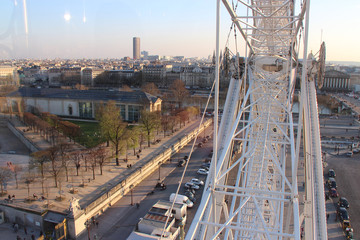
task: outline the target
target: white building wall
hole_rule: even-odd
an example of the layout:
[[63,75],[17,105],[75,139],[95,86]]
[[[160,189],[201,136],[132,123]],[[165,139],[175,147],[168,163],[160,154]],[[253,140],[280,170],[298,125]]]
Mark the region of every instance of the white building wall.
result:
[[[63,102],[63,115],[66,116],[79,116],[78,103],[79,102],[74,101],[70,101],[66,100],[64,101]],[[69,106],[72,106],[72,115],[69,114]]]
[[50,100],[49,103],[49,109],[51,109],[51,113],[57,115],[64,115],[63,108],[63,106],[62,101],[56,100]]
[[49,112],[49,107],[48,100],[46,99],[37,99],[35,100],[36,104],[35,107],[39,109],[42,112]]

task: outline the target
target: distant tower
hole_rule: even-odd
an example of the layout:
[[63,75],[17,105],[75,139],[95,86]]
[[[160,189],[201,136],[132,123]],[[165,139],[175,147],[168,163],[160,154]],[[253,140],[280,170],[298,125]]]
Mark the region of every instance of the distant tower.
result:
[[138,37],[134,37],[133,40],[133,59],[140,59],[140,38]]

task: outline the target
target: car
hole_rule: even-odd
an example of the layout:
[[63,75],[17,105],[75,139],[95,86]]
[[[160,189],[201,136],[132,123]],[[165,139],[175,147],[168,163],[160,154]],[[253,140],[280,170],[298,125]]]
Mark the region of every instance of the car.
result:
[[353,153],[356,154],[360,153],[360,149],[355,149],[354,148]]
[[209,167],[203,166],[201,168],[207,171],[209,171]]
[[193,193],[189,191],[185,191],[184,195],[188,197],[190,201],[192,201],[194,204],[196,201],[196,199],[194,193]]
[[209,162],[205,162],[207,163],[203,163],[201,166],[202,168],[205,167],[210,168],[211,163]]
[[338,206],[341,207],[343,207],[347,209],[348,207],[349,209],[349,204],[348,200],[344,197],[341,197],[338,202]]
[[195,190],[191,188],[187,188],[185,192],[190,192],[195,195],[196,191]]
[[328,184],[328,188],[330,189],[333,188],[337,189],[337,185],[335,179],[333,178],[329,178],[327,184]]
[[184,184],[185,188],[191,188],[197,190],[200,188],[199,186],[191,182],[187,182],[186,184],[185,182],[185,186]]
[[337,211],[337,213],[341,222],[343,222],[345,220],[349,220],[350,218],[348,213],[346,209],[347,208],[341,207],[339,207]]
[[334,170],[333,169],[329,169],[328,173],[328,177],[331,178],[335,178],[336,176],[336,174]]
[[178,163],[178,167],[183,167],[186,163],[186,161],[184,160],[180,160]]
[[207,175],[209,172],[207,170],[200,168],[197,172],[197,174],[203,175]]
[[331,197],[338,197],[339,195],[336,189],[335,188],[331,188],[329,191],[330,198]]
[[192,178],[194,179],[191,179],[191,181],[189,181],[197,185],[202,185],[200,186],[204,185],[204,182],[196,178]]
[[351,157],[353,156],[353,152],[350,151],[346,153],[346,156]]

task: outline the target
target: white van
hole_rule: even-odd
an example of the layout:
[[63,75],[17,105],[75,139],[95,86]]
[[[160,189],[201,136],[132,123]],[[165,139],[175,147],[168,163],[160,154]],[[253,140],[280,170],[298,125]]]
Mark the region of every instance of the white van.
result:
[[176,198],[177,199],[175,199],[175,195],[177,194],[173,193],[172,193],[169,198],[169,201],[172,202],[175,200],[175,203],[179,203],[186,204],[188,208],[192,208],[193,206],[193,202],[190,201],[187,196],[182,195],[178,194]]

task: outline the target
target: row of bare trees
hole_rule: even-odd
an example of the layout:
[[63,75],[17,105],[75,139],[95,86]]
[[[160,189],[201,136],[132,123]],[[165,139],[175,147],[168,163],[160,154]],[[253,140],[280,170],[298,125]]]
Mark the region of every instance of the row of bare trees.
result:
[[64,135],[69,137],[70,141],[75,139],[76,137],[80,135],[81,131],[79,126],[75,124],[68,121],[61,121],[61,119],[55,115],[46,112],[40,114],[41,118],[33,114],[28,112],[23,112],[23,119],[24,123],[36,132],[39,132],[41,136],[43,136],[49,141],[54,144],[58,136],[60,136],[59,132],[62,132]]
[[64,176],[67,182],[69,182],[70,169],[75,168],[76,170],[76,176],[80,176],[79,175],[80,170],[86,171],[90,170],[92,171],[93,179],[95,179],[95,169],[98,167],[102,176],[103,172],[103,168],[109,160],[109,158],[105,149],[103,146],[98,146],[90,149],[82,150],[78,150],[72,151],[70,144],[66,143],[61,143],[57,145],[44,150],[33,153],[29,165],[29,169],[35,169],[39,174],[41,178],[42,192],[44,194],[44,182],[48,173],[54,180],[55,187],[59,187],[58,183],[60,182],[59,176]]

